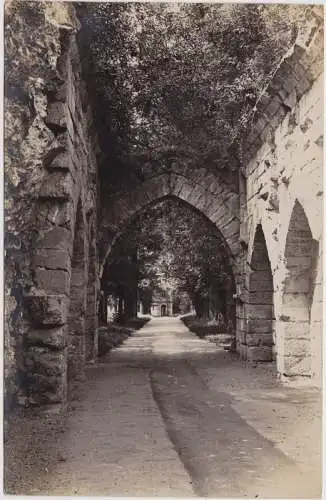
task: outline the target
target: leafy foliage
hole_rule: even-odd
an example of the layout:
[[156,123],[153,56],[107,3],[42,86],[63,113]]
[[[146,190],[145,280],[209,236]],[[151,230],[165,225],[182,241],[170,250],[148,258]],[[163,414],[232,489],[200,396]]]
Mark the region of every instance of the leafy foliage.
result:
[[118,182],[126,173],[141,177],[158,170],[167,169],[175,162],[185,168],[207,167],[236,169],[239,164],[240,139],[248,123],[248,118],[257,98],[280,59],[292,42],[297,19],[304,10],[303,6],[223,4],[108,3],[80,3],[78,9],[83,26],[81,41],[85,52],[89,54],[87,71],[89,83],[96,96],[96,117],[101,131],[102,147],[107,154],[106,173],[111,182]]
[[[177,203],[173,200],[168,199],[148,209],[125,233],[115,247],[105,273],[105,280],[111,283],[111,290],[118,290],[122,286],[130,287],[130,277],[136,275],[131,266],[137,267],[137,282],[141,300],[150,302],[154,290],[169,288],[174,290],[180,295],[184,291],[199,310],[208,300],[210,295],[221,293],[225,294],[225,290],[233,288],[233,278],[226,248],[221,236],[208,220],[194,210],[185,205]],[[131,256],[137,252],[137,261],[132,261]]]

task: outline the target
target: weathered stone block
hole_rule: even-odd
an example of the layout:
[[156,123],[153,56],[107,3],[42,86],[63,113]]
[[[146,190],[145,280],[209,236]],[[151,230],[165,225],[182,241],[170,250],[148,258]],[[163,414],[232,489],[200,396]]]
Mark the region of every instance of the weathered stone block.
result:
[[31,295],[26,297],[26,302],[30,316],[35,326],[59,326],[66,323],[68,311],[68,298],[64,295]]
[[309,304],[309,302],[307,294],[303,293],[284,293],[283,298],[283,304],[284,308],[294,309],[299,308],[307,309]]
[[47,115],[45,122],[49,127],[49,128],[53,128],[57,131],[64,131],[67,127],[67,106],[62,102],[59,101],[48,104]]
[[301,338],[308,338],[309,334],[310,326],[308,321],[299,321],[294,317],[292,320],[283,324],[283,334],[285,339],[288,338],[292,338],[297,340]]
[[220,333],[218,334],[208,335],[204,338],[207,340],[214,343],[224,345],[224,344],[228,344],[233,340],[234,336],[231,334],[226,334]]
[[28,390],[29,394],[28,399],[29,403],[33,406],[54,405],[60,405],[63,409],[67,399],[67,385],[66,376],[58,377],[48,377],[35,373],[29,373],[26,375],[28,386]]
[[58,141],[57,139],[51,144],[51,148],[49,150],[45,155],[43,159],[43,165],[47,168],[48,168],[58,155],[66,153],[66,147],[64,139],[60,136]]
[[57,82],[53,82],[53,87],[51,90],[51,98],[52,96],[54,97],[50,99],[54,101],[66,102],[67,96],[68,87],[69,85],[67,80],[63,81],[58,79],[58,81]]
[[44,248],[42,249],[47,249],[70,250],[72,243],[72,232],[69,230],[62,227],[56,227],[53,229],[39,234],[39,235],[36,241],[36,247],[39,249]]
[[285,338],[284,343],[284,355],[287,356],[299,356],[303,357],[308,356],[310,355],[311,343],[310,339]]
[[292,255],[290,260],[289,258],[286,264],[289,269],[302,267],[305,268],[310,267],[311,263],[311,255],[306,256],[308,255],[302,256]]
[[[282,88],[282,85],[284,81],[289,79],[293,77],[293,73],[292,64],[287,62],[287,60],[283,60],[276,73],[272,80],[272,87],[275,88]],[[275,86],[273,85],[274,81],[277,82]]]
[[248,332],[253,333],[269,333],[271,332],[273,327],[273,323],[271,319],[269,320],[263,319],[251,318],[249,319],[248,320]]
[[67,230],[71,229],[73,227],[74,215],[74,209],[72,200],[66,201],[54,198],[40,198],[37,202],[36,223],[41,236],[47,231],[51,231],[55,226],[62,227]]
[[270,117],[273,117],[278,110],[281,105],[281,100],[278,95],[275,95],[269,103],[269,104],[266,110],[265,109],[265,114]]
[[240,230],[240,224],[239,219],[235,218],[226,223],[223,229],[223,234],[225,238],[227,238],[231,235],[236,234],[238,234]]
[[311,376],[311,357],[309,356],[302,357],[298,356],[299,357],[293,356],[284,356],[284,364],[283,375],[290,377],[293,376]]
[[36,250],[33,256],[33,267],[45,267],[48,269],[55,269],[64,270],[70,272],[71,266],[71,261],[70,256],[67,250],[37,249]]
[[302,322],[309,321],[309,311],[308,307],[295,307],[283,306],[282,310],[283,314],[289,317],[290,321]]
[[84,295],[87,291],[83,289],[85,288],[87,281],[86,276],[86,272],[85,267],[83,262],[82,262],[80,267],[75,267],[74,270],[74,274],[73,279],[72,288],[76,294],[76,299],[78,295],[79,297],[81,293],[81,291]]
[[39,194],[39,198],[56,198],[60,199],[67,200],[72,197],[74,184],[73,180],[70,174],[65,174],[61,172],[54,172],[48,175],[47,175],[40,189]]
[[272,361],[273,357],[272,347],[270,346],[248,346],[247,349],[247,359],[250,361]]
[[271,333],[267,333],[251,334],[251,333],[246,335],[246,344],[249,346],[272,346],[274,342],[273,341],[273,336]]
[[49,349],[45,347],[34,346],[28,348],[26,354],[26,359],[25,361],[28,372],[32,374],[37,373],[38,375],[42,375],[46,377],[52,377],[59,378],[65,375],[66,369],[66,354],[64,350],[56,352]]
[[270,291],[262,291],[264,290],[260,291],[250,292],[249,296],[249,300],[250,304],[270,305],[271,307],[273,304],[273,293],[270,289]]
[[[44,392],[50,391],[52,393],[51,398],[55,397],[55,402],[60,402],[60,399],[56,399],[54,394],[57,390],[60,385],[60,378],[53,376],[48,376],[36,373],[28,373],[27,378],[29,382],[29,392],[32,394],[38,394]],[[45,402],[43,397],[42,399],[44,403]]]
[[301,276],[293,277],[295,276],[284,279],[284,288],[288,294],[295,294],[299,293],[302,294],[309,293],[311,288],[311,284],[308,278],[308,276]]
[[61,327],[57,328],[51,328],[39,330],[31,329],[28,333],[27,341],[28,345],[33,346],[45,346],[50,348],[54,350],[63,350],[66,346],[66,340],[65,329]]
[[60,170],[65,171],[72,170],[72,161],[70,155],[65,151],[58,154],[51,159],[51,161],[47,162],[46,167],[49,170]]
[[291,94],[287,96],[287,97],[284,101],[284,105],[291,109],[292,110],[296,106],[298,101],[297,97],[297,93],[295,89],[291,92]]
[[36,287],[52,294],[64,294],[68,295],[69,291],[70,283],[70,279],[69,275],[66,271],[60,270],[51,270],[40,268],[36,268],[34,272],[35,278]]
[[293,234],[291,234],[291,241],[287,242],[286,255],[287,258],[292,257],[308,256],[311,252],[311,248],[312,246],[311,241],[304,242],[302,241],[302,237],[298,232],[297,236]]
[[260,272],[258,273],[253,273],[248,277],[247,284],[249,290],[253,290],[256,292],[264,291],[265,292],[269,291],[273,291],[273,284],[272,280],[267,277],[266,278],[265,280],[263,276],[260,276]]
[[295,85],[296,91],[299,98],[308,91],[311,86],[311,82],[309,80],[306,76],[307,72],[306,74],[304,67],[303,69],[301,65],[296,66],[296,71],[300,68],[301,73],[296,80]]
[[260,305],[254,304],[250,305],[251,304],[247,305],[247,310],[248,318],[260,318],[272,320],[273,316],[272,309],[270,305]]

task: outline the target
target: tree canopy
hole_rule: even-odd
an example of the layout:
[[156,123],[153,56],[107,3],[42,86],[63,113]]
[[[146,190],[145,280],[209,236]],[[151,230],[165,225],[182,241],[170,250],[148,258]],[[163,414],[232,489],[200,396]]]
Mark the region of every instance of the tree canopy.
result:
[[80,41],[84,49],[86,74],[95,96],[96,117],[102,148],[105,154],[103,165],[111,183],[117,182],[128,173],[139,178],[156,171],[169,168],[175,162],[185,168],[207,167],[213,169],[237,168],[241,160],[240,150],[241,140],[257,98],[277,65],[293,40],[304,6],[239,4],[99,3],[77,3],[82,26]]
[[209,297],[233,290],[234,282],[227,249],[223,240],[216,227],[201,214],[183,203],[179,203],[174,200],[167,199],[149,208],[130,226],[117,243],[110,257],[104,276],[113,293],[119,293],[119,289],[124,285],[128,291],[132,285],[131,280],[136,276],[139,298],[146,301],[150,301],[154,290],[170,288],[178,294],[186,293],[199,312],[205,306],[207,311]]

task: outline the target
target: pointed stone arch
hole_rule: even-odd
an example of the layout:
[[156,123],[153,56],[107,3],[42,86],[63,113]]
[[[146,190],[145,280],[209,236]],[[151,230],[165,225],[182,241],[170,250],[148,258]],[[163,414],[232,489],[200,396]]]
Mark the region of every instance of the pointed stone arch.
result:
[[318,243],[313,238],[308,219],[302,206],[296,199],[292,212],[287,235],[284,255],[286,271],[283,290],[281,319],[283,323],[283,340],[282,359],[280,365],[281,374],[287,376],[311,376],[311,337],[310,332],[311,310],[315,285],[318,250]]
[[188,204],[200,212],[213,223],[220,232],[229,249],[231,256],[236,257],[239,252],[239,233],[240,229],[239,210],[239,196],[236,190],[224,182],[222,176],[215,176],[200,168],[196,174],[184,174],[180,172],[165,172],[137,183],[126,191],[111,197],[107,197],[102,203],[101,226],[99,241],[99,248],[103,251],[100,255],[100,274],[102,274],[103,267],[111,247],[118,235],[122,233],[124,228],[137,213],[149,206],[167,197],[173,197]]
[[118,244],[119,240],[128,229],[132,228],[139,217],[151,207],[165,201],[172,201],[178,205],[185,207],[192,212],[196,212],[206,221],[212,232],[218,239],[221,243],[220,250],[222,250],[228,263],[230,279],[220,289],[218,298],[215,291],[215,297],[211,299],[210,305],[214,308],[217,302],[220,305],[223,313],[228,319],[232,321],[233,329],[235,333],[236,317],[236,304],[234,300],[234,295],[236,290],[237,268],[237,262],[231,252],[227,242],[218,227],[200,210],[186,201],[176,196],[169,194],[154,200],[141,208],[140,210],[136,211],[122,228],[109,247],[109,251],[101,278],[103,287],[102,291],[105,304],[106,302],[104,287],[105,280],[109,275],[108,267],[114,262],[114,252],[111,251],[117,243]]
[[97,257],[96,235],[94,219],[91,220],[89,229],[88,262],[87,295],[87,300],[85,324],[85,332],[86,340],[85,338],[86,360],[87,361],[93,360],[97,355],[97,331],[98,323],[97,306],[98,280],[97,272],[98,274]]
[[85,365],[85,325],[86,311],[87,289],[87,273],[86,256],[87,252],[85,226],[81,200],[79,199],[77,205],[71,263],[70,294],[70,300],[67,324],[68,362],[67,370],[68,384],[68,390],[71,385],[72,381],[83,376]]

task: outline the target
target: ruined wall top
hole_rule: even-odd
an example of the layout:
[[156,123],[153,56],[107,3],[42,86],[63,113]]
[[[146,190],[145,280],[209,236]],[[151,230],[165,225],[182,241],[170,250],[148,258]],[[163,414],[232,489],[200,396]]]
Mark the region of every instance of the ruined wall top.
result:
[[323,6],[308,6],[305,17],[306,21],[301,28],[293,45],[282,59],[269,82],[261,94],[253,111],[252,126],[246,141],[247,161],[252,158],[264,142],[273,142],[273,133],[287,113],[293,110],[304,94],[310,89],[312,85],[323,72],[323,43],[324,39],[323,18]]

